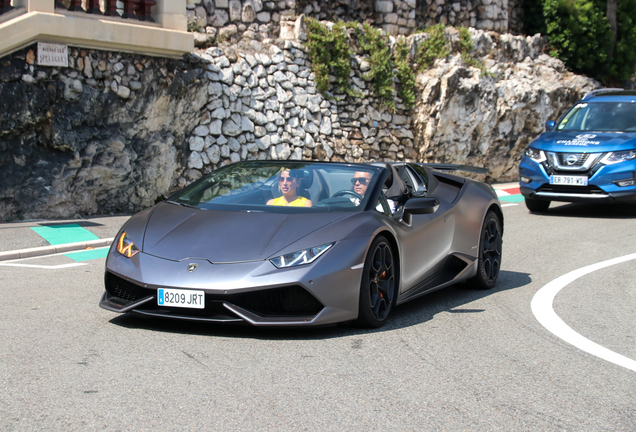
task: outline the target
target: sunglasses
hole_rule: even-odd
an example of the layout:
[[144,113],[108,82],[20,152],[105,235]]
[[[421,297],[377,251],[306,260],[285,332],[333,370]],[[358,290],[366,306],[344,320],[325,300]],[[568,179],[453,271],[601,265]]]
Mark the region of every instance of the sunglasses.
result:
[[282,183],[289,182],[287,183],[291,183],[296,179],[292,177],[279,177],[279,182]]
[[360,177],[356,178],[352,178],[351,180],[352,184],[356,184],[354,183],[358,182],[362,185],[366,185],[368,183],[369,179],[364,177]]

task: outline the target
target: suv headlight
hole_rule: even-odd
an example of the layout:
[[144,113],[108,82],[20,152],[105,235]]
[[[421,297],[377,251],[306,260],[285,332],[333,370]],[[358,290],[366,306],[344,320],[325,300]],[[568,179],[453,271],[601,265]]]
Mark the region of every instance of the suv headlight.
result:
[[541,163],[547,160],[544,152],[541,150],[539,150],[529,147],[525,150],[525,156],[537,163]]
[[328,250],[335,243],[330,243],[283,255],[270,259],[271,263],[278,268],[284,268],[307,264],[311,263]]
[[610,152],[601,159],[601,163],[608,165],[611,164],[632,160],[636,158],[636,150],[628,150],[626,151]]
[[117,240],[116,251],[128,258],[130,258],[135,255],[139,252],[139,250],[132,240],[127,236],[126,232],[123,232]]

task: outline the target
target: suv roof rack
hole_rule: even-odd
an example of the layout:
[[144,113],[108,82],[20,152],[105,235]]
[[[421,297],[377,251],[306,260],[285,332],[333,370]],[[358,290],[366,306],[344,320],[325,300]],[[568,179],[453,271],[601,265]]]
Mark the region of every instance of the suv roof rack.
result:
[[620,91],[624,91],[624,89],[622,88],[600,88],[602,89],[598,89],[588,92],[582,99],[584,100],[590,97],[598,95],[604,93]]

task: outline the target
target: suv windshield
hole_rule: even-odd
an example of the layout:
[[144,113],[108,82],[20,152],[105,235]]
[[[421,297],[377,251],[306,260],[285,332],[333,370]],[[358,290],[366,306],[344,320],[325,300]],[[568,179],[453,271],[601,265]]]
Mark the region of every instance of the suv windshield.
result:
[[301,162],[258,162],[254,161],[232,164],[221,168],[207,175],[169,198],[168,202],[175,204],[209,210],[245,210],[287,212],[359,211],[363,210],[384,168],[374,166],[349,164]]
[[636,104],[629,101],[621,102],[613,102],[581,102],[574,106],[558,124],[557,130],[562,131],[636,131]]

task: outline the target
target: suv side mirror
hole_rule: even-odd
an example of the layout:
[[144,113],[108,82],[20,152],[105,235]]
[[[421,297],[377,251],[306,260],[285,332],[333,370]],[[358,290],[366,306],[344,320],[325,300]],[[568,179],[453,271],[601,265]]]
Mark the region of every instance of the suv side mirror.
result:
[[555,129],[556,123],[554,120],[547,120],[545,124],[546,131],[552,131]]

